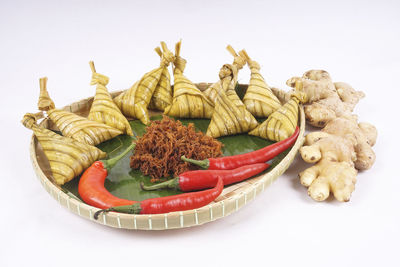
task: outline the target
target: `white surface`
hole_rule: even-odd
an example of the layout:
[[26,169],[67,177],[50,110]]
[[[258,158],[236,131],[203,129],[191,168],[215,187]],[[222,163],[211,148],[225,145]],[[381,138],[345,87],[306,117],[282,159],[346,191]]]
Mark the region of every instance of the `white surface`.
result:
[[[164,266],[260,266],[264,263],[273,266],[399,266],[400,212],[400,179],[398,171],[399,130],[400,18],[400,5],[398,1],[331,1],[300,1],[236,2],[232,1],[148,1],[125,1],[0,1],[0,67],[2,99],[0,108],[2,149],[0,156],[2,179],[0,233],[0,266],[82,266],[91,264],[121,266],[159,265]],[[262,73],[271,85],[285,88],[285,80],[313,68],[327,69],[335,81],[346,81],[367,95],[355,109],[360,119],[377,125],[379,135],[375,149],[378,158],[372,169],[359,174],[355,191],[349,203],[340,203],[334,200],[318,203],[310,199],[298,180],[297,173],[306,167],[300,159],[281,177],[257,199],[229,217],[196,228],[158,232],[125,231],[102,226],[76,216],[60,206],[40,185],[31,166],[28,149],[31,133],[19,123],[25,112],[35,112],[39,88],[38,77],[49,76],[48,89],[58,107],[92,95],[95,89],[89,85],[90,77],[89,60],[94,60],[98,71],[111,77],[110,90],[126,89],[145,72],[157,66],[159,58],[153,50],[163,39],[171,48],[182,37],[182,56],[188,60],[186,75],[194,81],[216,81],[221,64],[232,62],[232,58],[225,48],[228,43],[238,50],[243,48],[262,65]],[[246,67],[240,74],[240,82],[248,82],[249,72]]]

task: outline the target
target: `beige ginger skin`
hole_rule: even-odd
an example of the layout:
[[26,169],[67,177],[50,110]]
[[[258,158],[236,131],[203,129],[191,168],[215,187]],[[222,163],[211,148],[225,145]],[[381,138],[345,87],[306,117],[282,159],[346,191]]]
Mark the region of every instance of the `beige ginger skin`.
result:
[[354,190],[356,181],[357,172],[353,162],[356,158],[354,147],[350,141],[342,137],[323,132],[314,132],[307,135],[304,146],[300,149],[300,153],[304,161],[317,164],[307,169],[299,174],[301,184],[308,187],[308,193],[310,197],[317,201],[322,201],[328,198],[330,191],[334,194],[335,198],[341,201],[349,201],[351,194]]
[[304,146],[300,149],[300,153],[304,161],[317,164],[309,168],[299,174],[301,184],[308,187],[308,193],[310,197],[317,201],[322,201],[328,198],[331,191],[338,201],[349,201],[352,193],[355,188],[357,170],[365,170],[370,168],[373,164],[375,160],[375,154],[371,148],[375,143],[377,135],[376,127],[368,123],[358,123],[353,117],[349,118],[339,117],[329,122],[322,131],[312,132],[306,136]]
[[375,127],[371,124],[365,122],[357,123],[357,120],[352,117],[350,118],[339,117],[330,122],[324,127],[323,132],[333,134],[337,136],[343,137],[351,142],[354,148],[356,155],[356,159],[354,160],[355,168],[359,170],[365,170],[370,169],[375,161],[375,154],[372,148],[376,141],[377,135],[377,131]]
[[337,117],[343,116],[348,117],[352,116],[352,112],[355,106],[359,101],[359,100],[365,96],[363,92],[354,90],[350,85],[342,82],[333,83],[329,73],[323,70],[309,70],[301,77],[292,77],[285,83],[295,89],[296,82],[301,82],[303,85],[303,90],[307,95],[308,100],[304,107],[307,122],[311,125],[317,127],[322,128],[330,121]]
[[[372,167],[375,161],[375,154],[372,148],[377,138],[377,130],[373,125],[365,122],[357,123],[357,115],[352,114],[355,105],[365,96],[363,92],[354,90],[349,84],[341,82],[333,82],[328,72],[321,70],[306,71],[303,76],[290,78],[286,83],[295,89],[297,83],[302,83],[302,90],[307,96],[307,101],[304,105],[304,110],[307,122],[312,126],[324,128],[320,131],[309,133],[306,137],[304,145],[299,151],[304,161],[316,164],[299,174],[301,184],[307,187],[309,196],[317,201],[322,201],[328,198],[331,191],[338,201],[349,201],[355,186],[358,170],[366,170]],[[283,102],[287,101],[289,93],[283,94],[273,87],[273,92],[278,92],[279,98]]]

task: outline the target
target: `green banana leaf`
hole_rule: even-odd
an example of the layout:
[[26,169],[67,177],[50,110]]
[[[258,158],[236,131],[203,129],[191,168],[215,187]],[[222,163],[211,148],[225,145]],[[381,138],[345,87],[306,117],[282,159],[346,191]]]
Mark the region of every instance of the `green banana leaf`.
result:
[[[181,191],[168,189],[152,191],[142,191],[139,183],[143,182],[146,186],[152,184],[149,176],[145,176],[138,170],[134,170],[130,168],[130,156],[133,154],[128,154],[118,162],[116,166],[111,169],[105,182],[105,187],[114,195],[118,197],[133,200],[140,201],[145,199],[180,194]],[[244,134],[217,138],[224,144],[223,151],[224,156],[240,154],[253,151],[272,144],[274,142],[257,137]],[[114,157],[126,149],[136,137],[121,135],[98,145],[97,147],[106,152],[108,158]],[[180,119],[185,126],[189,123],[193,123],[198,131],[206,132],[210,120],[202,119]],[[75,196],[80,199],[78,189],[79,177],[62,186],[63,190]],[[145,132],[145,126],[138,120],[134,120],[130,122],[134,134],[138,137],[142,136]],[[271,166],[265,172],[269,171],[277,165],[286,155],[290,149],[289,149],[272,160]],[[152,120],[158,120],[163,119],[161,115],[151,117]]]

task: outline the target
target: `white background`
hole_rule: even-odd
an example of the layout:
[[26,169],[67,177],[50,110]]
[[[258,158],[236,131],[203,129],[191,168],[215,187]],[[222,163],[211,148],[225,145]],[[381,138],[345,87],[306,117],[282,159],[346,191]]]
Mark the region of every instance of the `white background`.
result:
[[[226,266],[400,266],[400,201],[399,151],[400,2],[396,1],[222,1],[154,1],[1,1],[0,6],[1,148],[0,266],[92,266],[142,266]],[[327,69],[335,81],[344,81],[367,94],[355,110],[361,121],[371,122],[378,128],[379,134],[375,150],[378,159],[372,169],[359,174],[356,189],[349,203],[340,203],[333,199],[322,203],[313,202],[299,182],[296,174],[307,167],[299,157],[284,175],[255,200],[236,213],[217,221],[193,228],[156,232],[119,230],[99,225],[73,214],[60,206],[41,186],[36,178],[29,159],[30,132],[19,123],[25,112],[36,112],[40,76],[49,76],[48,89],[56,105],[60,107],[94,94],[94,87],[89,86],[91,74],[87,61],[94,60],[98,71],[110,77],[109,91],[127,88],[143,74],[158,65],[160,59],[153,50],[162,39],[171,47],[182,37],[182,56],[188,60],[186,75],[195,82],[218,80],[218,71],[222,64],[231,62],[233,57],[224,49],[229,43],[237,50],[245,48],[251,57],[260,62],[264,76],[270,85],[287,89],[285,81],[310,69]],[[248,83],[249,73],[246,66],[240,73],[240,82]]]

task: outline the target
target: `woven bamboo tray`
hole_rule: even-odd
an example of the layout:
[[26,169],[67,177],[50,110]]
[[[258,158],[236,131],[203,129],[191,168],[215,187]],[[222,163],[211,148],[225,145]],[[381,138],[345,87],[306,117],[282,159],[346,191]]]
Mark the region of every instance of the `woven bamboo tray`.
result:
[[[94,213],[99,209],[89,205],[66,193],[57,185],[53,181],[48,161],[34,135],[31,137],[30,152],[31,160],[38,179],[49,194],[63,206],[74,213],[89,220],[112,227],[128,229],[147,230],[162,230],[189,227],[199,225],[222,218],[238,210],[251,201],[282,174],[287,170],[304,141],[305,121],[304,111],[300,107],[299,118],[300,134],[295,144],[286,156],[282,159],[280,163],[267,173],[230,186],[225,188],[220,196],[213,202],[208,205],[201,208],[187,211],[150,215],[137,215],[117,213],[111,212],[104,214],[96,221],[93,217]],[[65,107],[63,109],[82,115],[87,115],[93,100],[93,96]],[[45,119],[41,123],[43,127],[54,129],[54,125],[49,120]],[[204,90],[209,84],[205,83],[197,84],[199,88]],[[122,91],[112,93],[114,97],[122,92]],[[240,87],[246,89],[248,85],[240,85]]]

